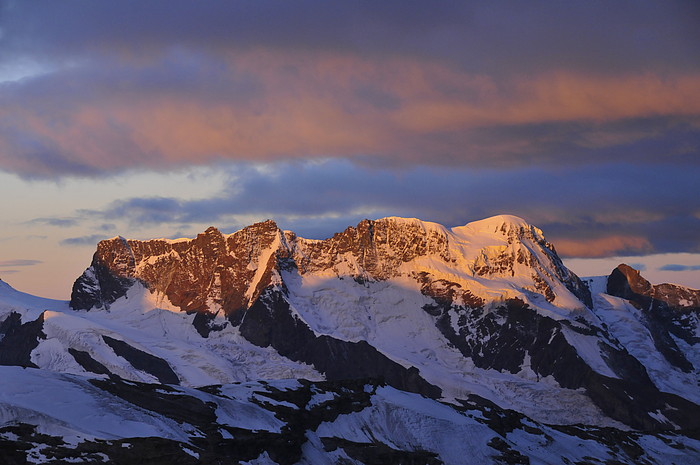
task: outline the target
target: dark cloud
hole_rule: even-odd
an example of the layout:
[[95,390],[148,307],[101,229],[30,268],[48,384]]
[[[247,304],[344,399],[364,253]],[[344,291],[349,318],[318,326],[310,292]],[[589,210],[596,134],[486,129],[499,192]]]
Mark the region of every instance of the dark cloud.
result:
[[235,49],[258,47],[352,52],[367,55],[419,55],[443,59],[484,72],[525,72],[547,68],[582,68],[606,72],[613,70],[639,71],[682,67],[698,69],[697,61],[688,59],[699,47],[700,36],[697,31],[698,7],[691,2],[669,1],[552,3],[548,2],[502,2],[471,3],[444,1],[419,2],[391,1],[327,2],[318,0],[294,2],[277,1],[191,2],[183,0],[141,1],[71,1],[43,3],[10,0],[4,2],[0,15],[4,48],[12,53],[25,53],[72,57],[90,52],[140,56],[174,48],[205,49]]
[[[183,201],[173,198],[151,197],[149,198],[133,198],[126,200],[118,200],[113,202],[106,211],[82,210],[79,213],[83,215],[103,218],[109,220],[116,220],[127,219],[133,224],[158,224],[187,221],[184,217],[193,217],[199,214],[195,211],[183,215],[184,207]],[[206,212],[202,212],[200,217],[206,217]]]
[[67,246],[74,246],[78,247],[83,246],[94,246],[101,240],[105,239],[107,238],[103,235],[96,234],[98,235],[92,235],[76,237],[67,238],[60,241],[60,245]]
[[[410,168],[397,173],[391,170],[369,169],[343,161],[328,161],[323,163],[293,163],[260,167],[252,165],[222,165],[221,169],[229,171],[231,178],[228,188],[213,198],[192,200],[172,198],[134,198],[115,201],[102,210],[79,212],[86,217],[110,221],[127,220],[134,230],[144,226],[163,225],[171,227],[187,223],[227,225],[236,217],[274,218],[281,227],[294,230],[302,236],[314,238],[326,237],[366,217],[373,218],[392,215],[414,217],[453,226],[497,214],[508,213],[519,215],[543,229],[549,238],[562,245],[561,252],[568,256],[608,256],[625,253],[678,252],[698,249],[700,244],[694,231],[700,230],[700,219],[695,214],[700,208],[700,200],[695,194],[697,173],[682,166],[671,164],[649,169],[629,164],[613,164],[584,168],[549,170],[539,169],[483,170],[428,168]],[[244,226],[236,223],[232,228]]]
[[32,266],[43,263],[43,262],[39,260],[25,259],[17,259],[13,260],[6,260],[0,261],[0,267],[5,267]]
[[659,271],[696,271],[700,270],[700,265],[688,265],[672,264],[669,264],[659,267]]
[[75,226],[80,222],[75,218],[34,218],[27,223],[32,224],[43,224],[51,226],[62,227],[71,227]]

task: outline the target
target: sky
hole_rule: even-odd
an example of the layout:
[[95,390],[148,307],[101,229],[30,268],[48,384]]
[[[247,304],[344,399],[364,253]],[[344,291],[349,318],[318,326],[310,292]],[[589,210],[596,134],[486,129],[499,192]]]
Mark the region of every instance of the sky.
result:
[[97,241],[118,235],[134,239],[193,237],[212,225],[227,233],[268,218],[306,238],[324,238],[366,219],[405,215],[454,227],[497,214],[515,214],[540,228],[574,272],[582,276],[608,274],[621,261],[636,267],[652,282],[674,282],[700,289],[700,4],[696,1],[394,1],[143,1],[67,0],[59,2],[0,0],[0,278],[19,290],[47,297],[69,299],[72,282],[89,265]]

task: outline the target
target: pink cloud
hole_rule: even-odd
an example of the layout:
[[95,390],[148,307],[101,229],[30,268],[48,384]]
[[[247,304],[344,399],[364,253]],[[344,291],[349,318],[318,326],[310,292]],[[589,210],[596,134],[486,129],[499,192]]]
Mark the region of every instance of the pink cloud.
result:
[[[471,74],[440,63],[397,58],[376,60],[349,55],[314,53],[284,54],[260,50],[225,56],[225,66],[212,79],[222,82],[213,96],[206,93],[206,78],[175,89],[155,89],[140,80],[139,69],[121,68],[128,82],[124,89],[112,89],[109,85],[91,81],[88,91],[67,97],[54,94],[45,99],[33,95],[32,80],[20,85],[30,98],[3,105],[0,114],[9,137],[0,138],[0,166],[11,171],[30,172],[61,170],[107,171],[142,166],[155,168],[167,165],[207,163],[219,159],[266,161],[305,157],[347,157],[371,155],[409,163],[520,163],[518,154],[533,148],[531,139],[520,137],[482,144],[465,138],[464,133],[489,128],[561,122],[582,122],[595,125],[616,120],[665,116],[700,118],[700,75],[691,74],[663,77],[656,75],[599,77],[572,73],[549,73],[500,82],[493,77]],[[644,132],[611,133],[592,130],[581,144],[595,147],[632,141],[649,135]],[[225,82],[233,87],[244,76],[256,84],[250,95],[227,95]],[[62,76],[57,74],[57,94],[61,93]],[[13,88],[0,89],[0,98]]]
[[647,254],[653,251],[653,246],[646,238],[635,236],[612,235],[593,239],[568,239],[564,238],[552,240],[560,256],[569,257],[595,258],[625,255],[642,254]]

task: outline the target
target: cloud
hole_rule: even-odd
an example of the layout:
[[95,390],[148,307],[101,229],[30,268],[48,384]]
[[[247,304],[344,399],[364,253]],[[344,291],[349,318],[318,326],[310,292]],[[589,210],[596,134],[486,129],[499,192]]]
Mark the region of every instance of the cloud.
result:
[[75,213],[89,221],[119,223],[117,231],[124,236],[147,228],[175,231],[187,223],[189,230],[214,225],[227,230],[234,230],[256,221],[272,218],[283,228],[291,229],[304,237],[317,238],[326,237],[363,219],[394,215],[420,218],[452,226],[502,213],[513,213],[540,227],[561,253],[570,256],[606,256],[627,253],[672,252],[687,251],[699,246],[696,232],[700,226],[700,219],[695,217],[700,201],[696,194],[697,174],[683,166],[664,166],[652,168],[627,164],[611,164],[593,167],[550,170],[531,168],[489,170],[431,168],[379,169],[337,160],[289,163],[261,165],[242,164],[220,165],[220,173],[229,179],[225,188],[212,197],[190,200],[173,197],[135,197],[116,200],[97,210],[82,210]]
[[107,238],[103,235],[95,234],[97,235],[91,235],[76,237],[67,238],[60,241],[60,245],[67,246],[73,246],[77,247],[86,246],[94,246],[100,241]]
[[16,259],[14,260],[4,260],[0,261],[0,267],[15,267],[19,266],[21,267],[28,266],[32,266],[43,263],[43,262],[39,260],[23,259]]
[[697,49],[698,40],[697,29],[698,9],[690,2],[637,2],[634,9],[622,4],[557,4],[541,1],[520,5],[513,2],[464,3],[438,0],[427,3],[398,1],[331,3],[320,0],[293,2],[230,2],[200,1],[195,5],[185,0],[162,0],[145,3],[131,0],[116,3],[107,1],[65,1],[58,5],[9,0],[4,2],[0,17],[5,53],[11,56],[22,54],[63,59],[97,53],[146,59],[173,48],[218,51],[270,48],[288,52],[303,50],[334,52],[342,51],[383,57],[401,55],[432,57],[458,65],[493,73],[511,69],[519,73],[550,68],[575,67],[604,71],[697,68],[697,62],[687,60],[688,54]]
[[614,235],[590,240],[583,240],[559,239],[554,243],[559,254],[564,257],[593,258],[627,255],[643,255],[653,251],[653,246],[646,238],[640,237],[631,237]]
[[[221,159],[270,162],[292,159],[363,158],[384,165],[522,166],[535,162],[553,165],[591,163],[614,154],[632,160],[631,147],[637,162],[657,161],[661,156],[683,156],[692,162],[700,144],[700,74],[662,79],[654,75],[631,78],[627,76],[600,78],[582,75],[542,75],[504,83],[426,62],[374,62],[356,57],[298,57],[258,52],[250,55],[236,55],[234,63],[226,63],[212,89],[202,85],[201,78],[190,78],[153,88],[149,71],[117,68],[110,76],[70,71],[0,89],[2,134],[0,168],[28,175],[45,176],[73,174],[90,175],[120,171],[135,167],[159,168],[211,163]],[[158,63],[153,73],[170,76],[183,70],[170,69],[171,63]],[[661,147],[643,145],[659,140]],[[247,81],[257,82],[251,92]]]
[[29,221],[28,220],[28,224],[43,224],[51,226],[62,227],[71,227],[75,226],[80,222],[75,218],[36,218]]
[[183,1],[161,4],[168,16],[154,5],[69,2],[40,9],[25,2],[10,2],[0,15],[3,45],[0,58],[43,62],[44,72],[0,85],[0,169],[35,177],[103,175],[135,168],[163,169],[228,160],[248,162],[273,162],[296,159],[346,158],[380,166],[434,165],[484,167],[591,164],[611,159],[654,163],[671,158],[696,165],[700,136],[700,67],[693,58],[700,45],[688,7],[647,3],[633,9],[607,5],[603,16],[596,7],[538,3],[527,8],[504,4],[466,6],[452,2],[421,4],[361,2],[350,5],[307,1],[301,4],[247,4],[210,2],[194,7]]
[[657,268],[661,271],[696,271],[700,270],[700,265],[690,265],[672,264],[668,264]]

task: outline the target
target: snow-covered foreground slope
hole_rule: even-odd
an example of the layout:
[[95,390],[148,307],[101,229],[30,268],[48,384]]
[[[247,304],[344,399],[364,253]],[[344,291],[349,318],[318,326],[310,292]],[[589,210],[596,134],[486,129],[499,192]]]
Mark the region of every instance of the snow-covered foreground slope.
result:
[[[464,444],[449,447],[434,436],[435,421],[399,417],[401,399],[411,399],[412,409],[449,413],[451,432],[464,435],[465,404],[486,414],[487,405],[510,418],[526,415],[533,422],[550,425],[546,445],[531,443],[531,432],[523,426],[520,452],[537,463],[563,463],[559,459],[548,461],[559,433],[570,442],[574,424],[592,425],[574,434],[580,440],[589,433],[597,445],[609,436],[612,442],[590,457],[605,457],[605,447],[622,447],[631,438],[651,456],[673,444],[658,436],[635,436],[630,431],[673,431],[692,436],[700,426],[699,390],[700,292],[671,285],[653,286],[623,264],[609,276],[582,281],[565,267],[540,230],[515,217],[499,216],[452,229],[414,219],[392,218],[363,222],[323,241],[306,240],[267,221],[226,236],[212,227],[194,239],[137,241],[115,238],[100,243],[90,266],[76,281],[70,303],[37,298],[18,292],[0,281],[0,364],[38,368],[51,379],[87,381],[91,386],[140,386],[124,382],[151,383],[154,391],[202,392],[191,388],[232,383],[302,379],[336,385],[358,380],[385,387],[373,394],[372,409],[385,389],[393,393],[387,418],[413,426],[384,425],[369,408],[341,425],[354,431],[332,441],[306,434],[300,444],[305,454],[363,461],[360,445],[387,434],[376,453],[413,450],[421,453],[405,463],[456,463]],[[497,450],[509,457],[510,435],[502,433],[498,441],[479,436],[475,440],[485,458]],[[173,444],[187,441],[168,429],[170,423],[145,423],[143,428]],[[438,452],[411,433],[443,444]],[[682,457],[698,457],[694,448],[677,453]],[[483,418],[468,415],[481,432]],[[92,440],[122,438],[115,432],[113,437],[95,435]],[[594,427],[614,428],[603,434]],[[622,463],[640,463],[627,456]]]
[[99,380],[29,368],[0,367],[0,459],[4,463],[92,463],[206,464],[210,463],[307,464],[417,463],[426,464],[497,463],[660,463],[693,464],[700,456],[700,441],[673,433],[645,434],[596,429],[592,427],[556,427],[539,424],[513,411],[505,411],[474,396],[459,408],[369,381],[320,382],[296,381],[256,382],[206,387],[199,389],[128,382],[119,379]]

